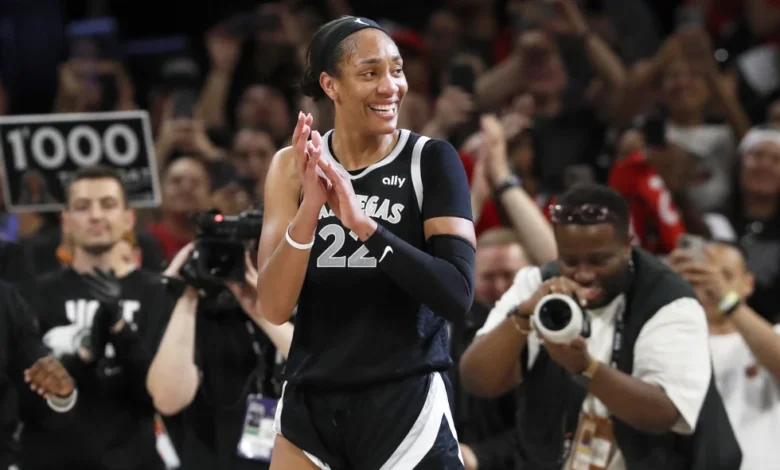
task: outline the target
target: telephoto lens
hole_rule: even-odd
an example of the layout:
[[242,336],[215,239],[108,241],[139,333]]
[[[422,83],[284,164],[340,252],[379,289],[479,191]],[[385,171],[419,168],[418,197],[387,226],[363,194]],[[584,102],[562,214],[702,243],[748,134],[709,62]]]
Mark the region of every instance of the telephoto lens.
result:
[[573,298],[567,295],[559,294],[549,294],[541,299],[536,306],[533,317],[534,326],[546,341],[558,344],[568,344],[583,333],[584,321],[583,311]]

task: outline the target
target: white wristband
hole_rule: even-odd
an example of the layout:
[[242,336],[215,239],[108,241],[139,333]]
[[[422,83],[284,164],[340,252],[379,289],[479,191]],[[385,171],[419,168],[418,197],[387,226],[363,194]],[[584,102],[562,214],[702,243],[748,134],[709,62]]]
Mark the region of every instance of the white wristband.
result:
[[289,233],[290,229],[292,225],[291,223],[287,228],[285,233],[286,241],[294,248],[301,250],[308,250],[312,248],[314,244],[314,236],[310,242],[306,244],[301,244],[294,241],[291,237]]
[[65,413],[69,411],[75,407],[77,401],[78,395],[78,391],[74,388],[73,392],[69,396],[65,397],[59,397],[53,396],[46,399],[48,406],[54,411],[60,413]]

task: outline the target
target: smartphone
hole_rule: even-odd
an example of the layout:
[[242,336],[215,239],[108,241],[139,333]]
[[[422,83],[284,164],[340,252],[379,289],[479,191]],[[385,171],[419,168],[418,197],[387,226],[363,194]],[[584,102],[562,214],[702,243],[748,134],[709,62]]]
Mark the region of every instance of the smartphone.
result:
[[642,126],[642,133],[643,133],[646,145],[650,148],[666,148],[667,144],[666,137],[666,132],[665,119],[659,115],[651,115],[646,118]]
[[682,234],[678,240],[678,248],[690,252],[696,261],[702,261],[704,258],[704,249],[707,243],[705,239],[699,236],[690,234]]
[[449,85],[460,88],[469,94],[473,94],[475,86],[476,76],[474,69],[470,64],[455,64],[450,68],[449,75]]
[[172,96],[173,104],[173,118],[180,119],[190,119],[194,117],[194,113],[198,100],[198,96],[196,92],[188,89],[189,90],[183,90],[175,91]]

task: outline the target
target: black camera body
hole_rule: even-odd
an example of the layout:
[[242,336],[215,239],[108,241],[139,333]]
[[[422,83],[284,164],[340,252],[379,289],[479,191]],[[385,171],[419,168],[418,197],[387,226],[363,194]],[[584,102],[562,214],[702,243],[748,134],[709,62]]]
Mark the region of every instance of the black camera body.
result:
[[253,244],[257,242],[261,234],[263,216],[260,210],[248,210],[236,216],[226,216],[217,211],[195,214],[192,218],[199,231],[194,242],[194,250],[181,269],[182,276],[187,283],[200,290],[209,291],[223,288],[226,282],[245,283],[245,251],[252,251]]
[[589,323],[583,310],[571,296],[560,294],[550,294],[543,297],[537,304],[533,315],[534,327],[548,342],[559,344],[570,344],[577,336],[589,337]]

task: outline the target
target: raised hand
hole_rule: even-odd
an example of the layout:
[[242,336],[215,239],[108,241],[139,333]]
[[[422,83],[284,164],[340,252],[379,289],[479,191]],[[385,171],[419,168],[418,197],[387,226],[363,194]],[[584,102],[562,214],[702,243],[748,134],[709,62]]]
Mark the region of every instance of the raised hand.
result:
[[112,325],[118,322],[122,319],[120,302],[122,295],[122,288],[119,280],[113,271],[114,270],[104,271],[96,267],[93,274],[88,273],[82,276],[88,290],[90,296],[100,302],[101,308],[106,314]]
[[368,229],[372,234],[377,224],[369,217],[365,213],[360,206],[355,194],[350,180],[343,170],[336,167],[330,160],[320,160],[319,165],[328,179],[332,183],[332,187],[327,191],[327,201],[331,209],[344,227],[356,233],[362,239],[368,238],[364,228]]
[[90,338],[90,350],[93,361],[102,358],[109,339],[110,332],[118,332],[124,325],[120,302],[122,294],[122,286],[113,271],[105,271],[95,268],[93,274],[86,274],[82,275],[90,296],[100,302],[100,306],[96,312],[92,322]]
[[59,397],[67,397],[73,392],[74,388],[73,380],[64,367],[57,359],[52,356],[47,356],[38,360],[29,368],[24,371],[24,378],[26,383],[30,386],[31,390],[46,398],[54,396]]
[[[311,114],[306,115],[299,113],[298,120],[292,138],[292,146],[295,150],[296,170],[302,186],[304,201],[320,208],[327,201],[327,191],[330,183],[318,167],[321,158],[321,147],[322,143],[320,134],[316,131],[312,132],[311,127],[313,119]],[[312,141],[308,141],[311,134]]]

